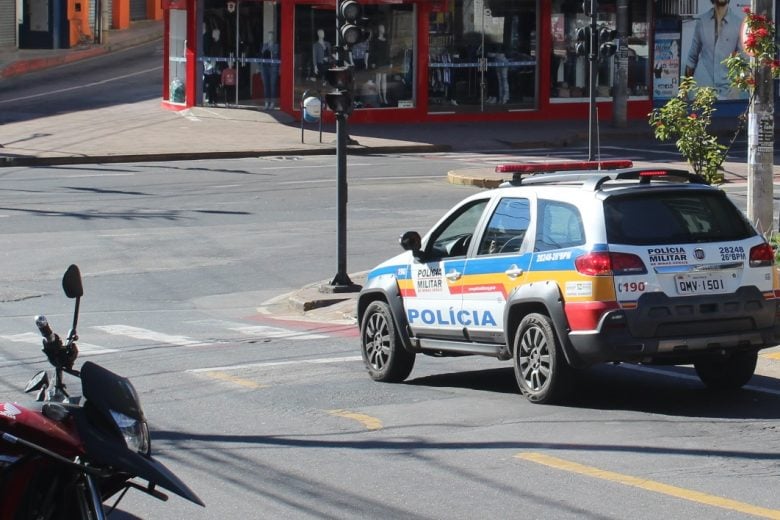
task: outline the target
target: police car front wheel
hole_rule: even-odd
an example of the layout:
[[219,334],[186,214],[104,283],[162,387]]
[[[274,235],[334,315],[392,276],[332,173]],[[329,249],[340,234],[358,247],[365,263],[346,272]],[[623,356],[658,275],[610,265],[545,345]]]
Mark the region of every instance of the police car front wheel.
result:
[[382,382],[401,382],[409,375],[413,367],[415,359],[415,354],[407,351],[402,344],[394,324],[389,306],[384,301],[375,301],[368,306],[364,314],[361,324],[361,351],[363,360],[371,379]]
[[563,400],[571,389],[573,370],[568,364],[553,330],[552,322],[547,315],[532,313],[524,317],[519,326],[515,335],[513,354],[515,375],[522,394],[531,402],[542,404],[549,404]]

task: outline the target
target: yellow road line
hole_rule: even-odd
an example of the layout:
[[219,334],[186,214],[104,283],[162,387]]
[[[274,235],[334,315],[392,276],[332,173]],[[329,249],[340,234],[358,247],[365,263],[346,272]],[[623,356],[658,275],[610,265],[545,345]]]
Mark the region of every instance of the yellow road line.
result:
[[371,416],[354,412],[350,412],[346,410],[334,409],[327,412],[334,416],[346,418],[357,421],[365,426],[369,430],[380,430],[383,426],[381,420]]
[[239,385],[246,388],[255,389],[266,388],[267,386],[255,382],[251,380],[242,378],[220,371],[210,371],[208,372],[203,372],[203,374],[211,378]]
[[613,482],[671,496],[690,501],[765,518],[780,519],[780,510],[764,508],[741,502],[696,491],[669,485],[654,481],[604,470],[588,466],[546,455],[539,453],[527,452],[515,455],[516,458],[536,463],[557,469]]

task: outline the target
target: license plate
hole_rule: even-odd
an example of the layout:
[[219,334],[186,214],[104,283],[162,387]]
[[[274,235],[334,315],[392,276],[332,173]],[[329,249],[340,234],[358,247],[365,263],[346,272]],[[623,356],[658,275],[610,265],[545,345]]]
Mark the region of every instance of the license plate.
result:
[[684,274],[679,274],[675,276],[675,284],[677,293],[682,295],[697,294],[706,294],[726,292],[726,286],[724,280],[720,275],[708,273],[694,273],[692,274],[686,273]]

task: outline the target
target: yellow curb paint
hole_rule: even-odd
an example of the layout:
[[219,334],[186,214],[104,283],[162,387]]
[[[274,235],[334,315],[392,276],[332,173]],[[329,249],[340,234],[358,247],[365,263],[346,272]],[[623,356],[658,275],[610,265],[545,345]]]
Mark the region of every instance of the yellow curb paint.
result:
[[604,470],[549,456],[539,453],[527,452],[515,455],[516,458],[536,463],[561,470],[579,474],[659,493],[690,501],[765,518],[780,519],[780,510],[765,508],[709,494],[669,485],[654,481]]
[[780,360],[780,352],[772,352],[774,353],[764,354],[763,353],[762,357],[774,360]]
[[255,389],[266,388],[268,385],[263,385],[250,380],[234,376],[225,372],[217,371],[211,371],[207,372],[202,372],[207,376],[214,379],[235,384],[246,388]]
[[339,409],[329,410],[328,413],[334,416],[346,418],[360,422],[367,430],[380,430],[383,426],[381,420],[371,416]]

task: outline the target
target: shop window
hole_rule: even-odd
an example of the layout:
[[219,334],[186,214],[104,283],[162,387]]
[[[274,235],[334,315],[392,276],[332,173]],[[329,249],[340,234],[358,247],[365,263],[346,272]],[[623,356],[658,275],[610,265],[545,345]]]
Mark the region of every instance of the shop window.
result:
[[170,81],[169,86],[169,101],[175,103],[185,103],[185,95],[186,61],[186,26],[187,10],[171,9],[169,12],[169,72]]
[[[578,56],[575,49],[577,28],[590,25],[591,18],[582,13],[582,3],[563,0],[554,0],[552,4],[551,29],[553,46],[551,68],[551,101],[558,102],[570,100],[581,101],[589,97],[588,91],[590,67],[587,56]],[[630,0],[629,5],[627,64],[628,90],[629,96],[647,99],[649,92],[649,36],[648,24],[649,14],[652,4],[641,0]],[[597,68],[596,89],[596,97],[608,98],[613,95],[615,65],[619,55],[601,59]],[[599,4],[599,10],[597,20],[598,25],[616,29],[616,0],[601,0]]]
[[279,105],[278,92],[280,73],[280,6],[279,2],[239,0],[204,0],[202,27],[202,39],[199,52],[199,59],[203,67],[203,102],[210,104],[221,104],[276,109]]
[[[344,56],[345,64],[353,67],[355,78],[354,90],[355,108],[410,108],[415,106],[414,76],[415,68],[415,21],[414,6],[401,4],[385,5],[364,5],[364,15],[367,19],[368,39],[355,45]],[[294,105],[298,105],[304,94],[309,95],[324,94],[330,90],[325,74],[328,68],[336,66],[337,60],[335,41],[334,11],[317,6],[297,5],[295,12],[295,40]]]
[[537,48],[538,2],[534,0],[486,0],[472,1],[455,0],[445,3],[445,10],[431,13],[430,17],[428,98],[431,113],[454,112],[489,112],[536,108],[538,84],[537,78],[539,53]]

